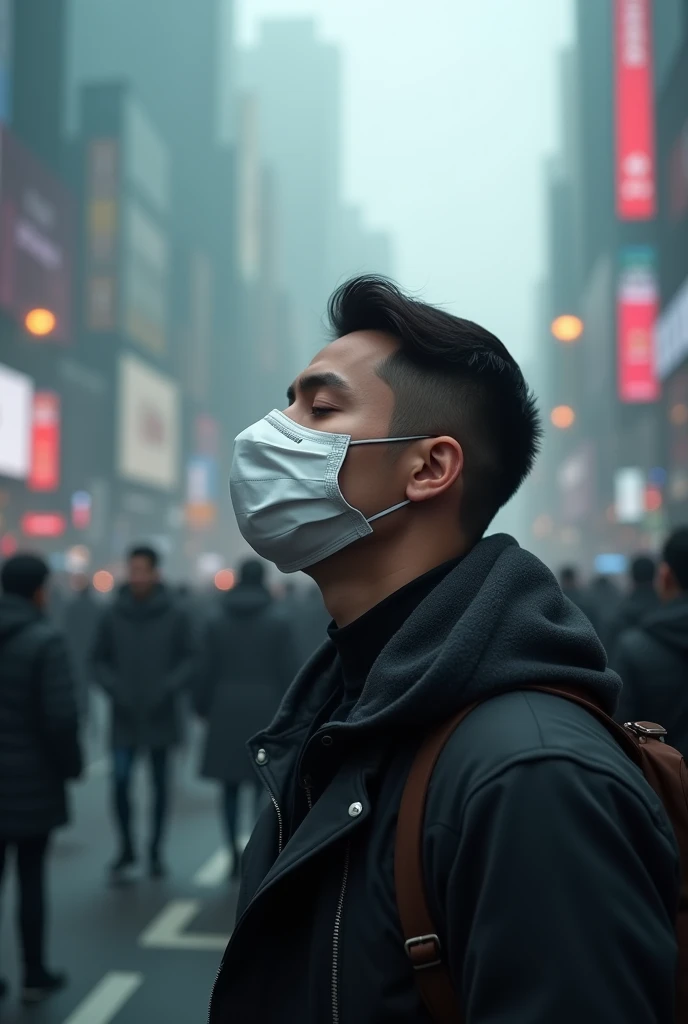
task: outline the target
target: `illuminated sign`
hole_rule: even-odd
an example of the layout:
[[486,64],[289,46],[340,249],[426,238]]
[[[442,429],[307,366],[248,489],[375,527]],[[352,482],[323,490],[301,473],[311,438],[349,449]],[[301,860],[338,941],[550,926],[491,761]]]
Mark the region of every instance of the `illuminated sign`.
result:
[[657,355],[657,368],[660,379],[665,380],[688,356],[688,277],[664,311],[658,323],[656,333]]
[[656,401],[660,395],[655,366],[655,328],[658,310],[658,293],[653,250],[647,247],[626,248],[622,253],[617,295],[618,375],[618,393],[622,402],[641,403]]
[[67,525],[65,516],[59,513],[28,512],[24,515],[21,521],[21,529],[26,536],[37,537],[58,537],[65,533]]
[[31,465],[28,482],[28,489],[39,492],[49,492],[58,489],[60,478],[60,399],[56,393],[48,391],[39,391],[34,395],[33,412]]
[[13,369],[0,364],[0,474],[16,479],[25,479],[29,472],[31,457],[31,436],[33,405],[33,383],[30,377]]
[[179,477],[180,441],[180,402],[179,389],[173,381],[135,356],[125,355],[120,358],[119,391],[119,442],[118,449],[119,473],[124,479],[169,491],[176,487]]
[[651,0],[615,0],[616,182],[616,208],[619,219],[626,221],[648,220],[655,216],[656,209],[656,169],[655,165],[653,81],[651,23]]
[[114,139],[100,138],[91,141],[88,147],[86,176],[87,186],[86,219],[86,257],[85,318],[87,329],[95,332],[116,330],[118,318],[118,301],[117,278],[119,234],[118,211],[119,181],[119,152],[117,143]]

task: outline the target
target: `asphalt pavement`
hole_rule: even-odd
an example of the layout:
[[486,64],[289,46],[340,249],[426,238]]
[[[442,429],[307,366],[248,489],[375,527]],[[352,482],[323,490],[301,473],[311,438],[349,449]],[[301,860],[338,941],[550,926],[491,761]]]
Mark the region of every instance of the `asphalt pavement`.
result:
[[[129,884],[113,887],[105,871],[116,850],[111,822],[109,764],[107,757],[94,746],[87,778],[72,788],[73,824],[55,836],[49,872],[50,910],[48,967],[69,972],[70,987],[37,1008],[23,1009],[16,998],[19,985],[13,870],[8,871],[3,892],[0,931],[0,973],[11,982],[11,995],[0,1006],[0,1024],[152,1024],[202,1024],[206,1020],[209,996],[223,950],[234,923],[237,890],[227,881],[228,869],[218,816],[218,795],[215,786],[196,779],[198,734],[176,758],[173,811],[166,848],[167,879],[152,882],[143,873]],[[143,764],[137,775],[137,817],[145,824],[148,782]],[[146,832],[141,828],[141,849],[146,849]]]

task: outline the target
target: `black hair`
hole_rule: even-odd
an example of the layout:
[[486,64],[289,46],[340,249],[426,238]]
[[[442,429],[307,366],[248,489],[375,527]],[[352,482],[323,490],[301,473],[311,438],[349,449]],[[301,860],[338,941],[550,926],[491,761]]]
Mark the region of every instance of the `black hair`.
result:
[[645,554],[634,557],[631,563],[630,572],[631,580],[637,585],[645,585],[652,584],[654,580],[656,572],[656,566],[654,560]]
[[391,436],[448,434],[460,442],[464,450],[464,494],[461,515],[464,528],[471,537],[480,538],[500,508],[510,500],[532,468],[539,447],[542,431],[535,401],[518,366],[501,341],[484,328],[407,295],[389,279],[376,276],[360,276],[345,283],[334,292],[328,304],[329,321],[336,338],[361,330],[373,330],[390,334],[401,343],[397,352],[381,362],[376,371],[395,393],[395,409],[390,427]]
[[151,569],[157,569],[160,564],[160,557],[157,551],[149,545],[137,545],[129,550],[128,555],[128,562],[135,558],[144,558],[149,561]]
[[50,574],[49,566],[41,557],[30,554],[17,554],[5,561],[0,572],[0,580],[3,592],[7,594],[31,600],[46,582]]
[[683,526],[675,530],[669,537],[664,547],[663,554],[663,560],[671,570],[681,590],[688,591],[688,526]]
[[248,558],[240,565],[239,575],[240,583],[255,586],[263,585],[265,578],[265,566],[260,560],[252,558]]

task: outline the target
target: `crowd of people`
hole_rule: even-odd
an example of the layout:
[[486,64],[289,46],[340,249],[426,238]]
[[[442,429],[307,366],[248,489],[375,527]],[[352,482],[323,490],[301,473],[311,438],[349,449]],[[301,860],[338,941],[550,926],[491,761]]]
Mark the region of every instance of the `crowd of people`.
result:
[[[147,758],[153,796],[147,843],[146,869],[153,880],[164,877],[167,870],[163,846],[170,809],[171,758],[183,739],[193,712],[207,725],[199,772],[219,784],[221,821],[227,836],[232,879],[238,876],[241,852],[237,832],[239,786],[256,781],[244,749],[247,739],[271,718],[299,666],[324,639],[328,618],[316,594],[290,592],[280,601],[267,586],[263,563],[251,558],[241,567],[237,585],[211,602],[196,601],[188,588],[165,585],[157,551],[143,544],[129,551],[126,581],[109,602],[98,598],[84,574],[73,575],[70,596],[56,593],[46,561],[32,554],[16,554],[2,565],[0,605],[0,885],[9,852],[15,852],[20,898],[20,935],[24,969],[23,1002],[36,1004],[65,986],[68,977],[47,967],[45,944],[46,866],[52,833],[69,823],[67,785],[81,777],[90,739],[106,739],[112,763],[112,812],[118,848],[107,873],[114,885],[128,880],[137,865],[141,847],[132,829],[131,794],[133,770],[138,757]],[[94,736],[94,691],[104,694],[108,708],[107,737]],[[0,979],[0,999],[8,986]]]

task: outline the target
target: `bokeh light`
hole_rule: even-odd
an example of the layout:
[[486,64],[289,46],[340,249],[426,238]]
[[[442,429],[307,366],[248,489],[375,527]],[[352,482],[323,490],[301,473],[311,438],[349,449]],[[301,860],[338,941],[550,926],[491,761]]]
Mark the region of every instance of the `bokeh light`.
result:
[[214,580],[216,588],[221,591],[229,591],[235,586],[235,573],[229,569],[221,569],[215,575]]
[[56,318],[54,313],[48,309],[40,308],[35,308],[27,313],[25,319],[25,326],[28,332],[35,336],[45,336],[51,334],[56,325]]
[[93,575],[93,585],[95,590],[100,593],[107,593],[111,592],[114,586],[114,577],[108,570],[100,570]]

